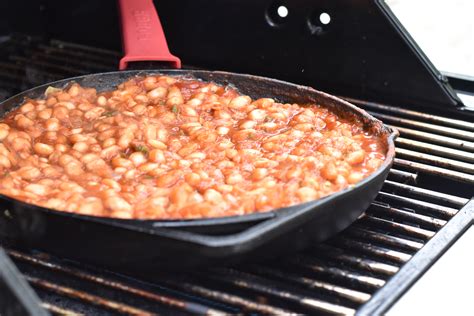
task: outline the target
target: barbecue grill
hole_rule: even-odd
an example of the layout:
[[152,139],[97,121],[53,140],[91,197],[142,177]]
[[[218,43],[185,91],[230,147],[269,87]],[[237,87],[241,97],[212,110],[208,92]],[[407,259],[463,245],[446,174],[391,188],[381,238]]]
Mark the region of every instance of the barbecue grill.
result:
[[[474,145],[474,112],[457,97],[458,93],[474,93],[473,80],[444,76],[435,69],[384,4],[378,1],[225,1],[160,1],[157,5],[170,47],[188,67],[225,70],[269,76],[310,86],[339,95],[399,130],[395,160],[386,182],[374,202],[356,222],[336,237],[301,252],[272,260],[188,270],[153,272],[113,270],[68,259],[13,241],[8,220],[8,210],[1,209],[0,226],[0,243],[11,260],[0,258],[0,281],[0,314],[22,311],[39,314],[84,315],[225,314],[234,313],[257,314],[379,314],[387,310],[450,246],[473,223]],[[81,1],[75,4],[56,1],[29,2],[24,0],[9,4],[8,9],[1,10],[0,39],[0,96],[2,100],[30,87],[76,75],[116,70],[121,56],[118,20],[115,1]],[[325,25],[317,19],[322,11],[331,15],[331,22]],[[278,16],[278,8],[283,6],[289,10],[288,16]]]

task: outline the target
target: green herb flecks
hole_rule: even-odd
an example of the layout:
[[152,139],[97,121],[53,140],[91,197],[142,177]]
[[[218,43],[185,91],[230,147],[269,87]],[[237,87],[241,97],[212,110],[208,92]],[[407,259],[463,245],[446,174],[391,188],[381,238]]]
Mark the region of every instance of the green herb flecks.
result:
[[149,153],[149,149],[146,146],[142,145],[138,145],[135,147],[136,151],[141,152],[146,155]]
[[273,120],[270,116],[266,116],[264,120],[266,122],[271,122]]
[[172,109],[171,109],[173,113],[178,114],[179,114],[179,109],[177,105],[173,105]]
[[117,114],[119,112],[115,110],[110,110],[112,111],[108,111],[103,114],[103,116],[110,117],[111,117]]

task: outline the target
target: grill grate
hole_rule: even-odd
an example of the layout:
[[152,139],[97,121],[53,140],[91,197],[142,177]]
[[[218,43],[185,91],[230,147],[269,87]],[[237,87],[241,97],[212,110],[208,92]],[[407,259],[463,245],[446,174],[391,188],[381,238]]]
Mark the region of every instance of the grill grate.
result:
[[[163,314],[201,314],[216,315],[232,313],[277,314],[302,313],[324,314],[328,313],[353,314],[393,277],[468,201],[470,185],[474,184],[474,123],[465,121],[355,100],[350,100],[400,130],[401,136],[397,140],[397,159],[381,192],[368,210],[356,223],[334,238],[304,252],[263,264],[246,264],[235,267],[213,267],[206,270],[175,273],[164,273],[137,279],[54,257],[42,252],[7,247],[7,251],[42,300],[44,308],[55,314],[67,315],[116,314],[142,315]],[[0,54],[7,54],[0,66],[0,89],[5,97],[28,87],[74,75],[115,69],[119,55],[113,52],[54,40],[47,43],[41,40],[17,35],[0,45]],[[449,188],[449,182],[456,183],[456,195]]]

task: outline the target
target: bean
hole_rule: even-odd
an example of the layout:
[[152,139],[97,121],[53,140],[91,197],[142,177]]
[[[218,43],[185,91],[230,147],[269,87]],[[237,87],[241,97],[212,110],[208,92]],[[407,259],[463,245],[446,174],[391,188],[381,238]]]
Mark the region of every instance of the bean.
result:
[[190,173],[185,175],[185,181],[189,184],[193,186],[196,186],[200,184],[201,180],[201,178],[199,174],[195,173]]
[[162,150],[158,149],[154,149],[149,152],[149,159],[150,161],[160,163],[165,161],[165,157]]
[[169,88],[167,98],[166,104],[169,106],[184,104],[182,103],[184,102],[180,89],[174,86],[173,86]]
[[224,126],[221,126],[216,129],[217,134],[222,136],[223,135],[227,135],[230,129],[229,128]]
[[87,152],[89,148],[89,145],[85,142],[78,142],[74,144],[72,148],[75,150],[80,152],[83,153]]
[[0,166],[1,166],[6,169],[11,168],[12,165],[9,159],[4,155],[0,154]]
[[107,98],[104,96],[99,96],[97,99],[97,101],[98,105],[102,106],[106,106],[107,104]]
[[34,149],[37,154],[41,156],[49,156],[54,150],[55,149],[51,146],[47,144],[41,143],[37,143],[34,145]]
[[88,111],[94,107],[94,105],[90,103],[81,103],[78,105],[78,109],[81,111],[87,112]]
[[27,129],[32,127],[34,124],[34,122],[28,118],[22,115],[17,121],[17,126],[23,129]]
[[313,127],[313,125],[309,123],[299,123],[294,126],[295,129],[302,131],[309,132],[307,131],[312,131]]
[[103,179],[101,183],[109,187],[115,191],[118,192],[122,191],[121,190],[121,188],[120,184],[116,181],[112,179]]
[[118,196],[110,196],[105,199],[104,202],[105,207],[106,207],[112,210],[112,213],[114,217],[123,218],[132,218],[132,208],[130,204],[125,200],[122,198]]
[[82,174],[83,173],[82,166],[78,161],[71,161],[65,165],[64,168],[65,172],[70,176],[78,176]]
[[251,129],[256,128],[254,127],[258,124],[257,123],[256,121],[249,120],[248,120],[244,121],[244,122],[240,124],[239,128],[244,129]]
[[35,108],[34,104],[33,104],[29,102],[26,103],[20,107],[20,112],[24,114],[28,112],[33,111]]
[[153,100],[165,98],[167,94],[167,89],[163,87],[158,87],[152,90],[147,93],[147,97]]
[[196,160],[200,161],[205,159],[206,158],[206,154],[202,152],[195,152],[186,156],[186,159],[192,160]]
[[86,154],[81,157],[80,161],[85,164],[92,161],[100,159],[100,158],[97,154],[91,153],[87,154]]
[[198,116],[198,113],[190,106],[183,106],[181,111],[180,113],[185,116],[189,116],[194,117]]
[[9,130],[4,128],[0,128],[0,141],[3,141],[9,134]]
[[251,101],[250,97],[246,96],[239,96],[235,98],[230,102],[229,107],[233,109],[241,109],[248,105]]
[[31,148],[31,143],[27,139],[21,138],[16,138],[14,142],[11,145],[12,149],[17,152],[25,151],[29,151]]
[[24,187],[24,190],[43,197],[44,196],[49,192],[48,188],[44,185],[40,184],[29,184]]
[[27,166],[20,168],[17,172],[19,176],[25,180],[33,180],[41,176],[41,172],[38,168],[31,166]]
[[80,214],[87,215],[101,215],[103,211],[103,205],[102,201],[98,198],[93,197],[89,197],[85,199],[84,199],[79,207],[77,212]]
[[175,184],[179,179],[179,175],[178,175],[175,173],[166,173],[158,178],[156,182],[159,187],[169,187]]
[[209,132],[203,132],[205,133],[201,133],[197,138],[197,139],[199,142],[210,143],[214,142],[217,140],[217,136],[215,133]]
[[164,143],[160,141],[156,140],[148,140],[148,144],[154,148],[163,150],[167,149],[167,145]]
[[178,153],[179,155],[183,157],[187,156],[191,154],[199,148],[199,145],[195,143],[191,143],[187,145],[186,145],[179,150]]
[[363,150],[358,150],[348,154],[346,158],[346,161],[352,165],[357,165],[362,163],[365,159],[365,151]]
[[273,99],[269,98],[261,98],[253,102],[254,105],[261,108],[268,108],[272,106],[275,102]]
[[301,202],[307,202],[313,200],[314,200],[318,197],[317,192],[316,190],[310,187],[300,187],[296,192],[296,193],[299,198]]
[[45,127],[47,131],[53,131],[55,132],[59,130],[59,120],[56,118],[50,118],[45,121]]
[[226,184],[232,185],[233,184],[237,184],[243,181],[244,180],[241,174],[237,173],[233,173],[226,177]]
[[326,179],[331,181],[336,179],[337,175],[337,170],[334,164],[335,163],[329,162],[325,164],[325,165],[321,170],[321,175]]
[[[120,137],[118,141],[118,146],[124,149],[128,148],[130,144],[134,137],[133,133],[132,131],[128,131],[121,136]],[[109,138],[108,136],[107,138]]]
[[136,115],[141,115],[145,114],[146,110],[147,110],[145,105],[141,104],[139,104],[133,107],[133,113],[138,114]]
[[106,110],[105,108],[97,107],[95,107],[85,112],[84,117],[88,120],[93,120],[99,118]]
[[192,107],[196,107],[202,104],[202,100],[198,98],[193,98],[189,100],[186,104],[192,106]]
[[114,138],[110,138],[105,140],[102,142],[102,147],[105,148],[109,147],[116,144],[116,139]]
[[173,189],[172,190],[170,194],[170,201],[175,204],[177,208],[183,207],[185,204],[189,196],[193,190],[189,185],[185,183]]
[[252,173],[252,179],[256,181],[260,180],[267,176],[268,174],[268,169],[264,168],[255,168],[253,172]]
[[129,158],[132,163],[136,166],[138,166],[146,162],[147,160],[143,153],[139,152],[135,152],[131,154]]
[[260,122],[264,120],[267,115],[267,112],[264,110],[258,109],[254,109],[256,110],[252,110],[249,114],[249,118],[255,121],[256,121]]
[[66,206],[65,200],[64,202],[63,200],[56,198],[51,198],[44,203],[44,206],[49,208],[61,210],[65,208]]
[[362,180],[364,176],[363,175],[362,173],[358,172],[352,172],[347,178],[347,182],[351,184],[354,184]]
[[223,198],[221,193],[213,189],[209,189],[205,191],[204,195],[204,199],[209,202],[213,204],[217,204],[222,202]]

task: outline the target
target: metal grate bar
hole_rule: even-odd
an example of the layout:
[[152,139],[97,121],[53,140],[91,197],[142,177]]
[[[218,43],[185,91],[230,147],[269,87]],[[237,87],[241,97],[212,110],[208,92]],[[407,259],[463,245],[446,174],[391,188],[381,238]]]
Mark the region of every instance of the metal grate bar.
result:
[[[454,127],[471,131],[474,131],[474,124],[466,121],[455,119],[424,113],[403,108],[390,106],[368,102],[364,102],[363,105],[364,107],[385,112],[392,114],[397,114],[417,119],[426,120],[435,123]],[[359,102],[355,100],[356,104]]]
[[409,183],[413,184],[416,183],[418,175],[414,173],[409,172],[391,168],[389,172],[389,173],[388,177],[403,183]]
[[295,283],[299,285],[303,285],[310,289],[316,289],[324,292],[329,295],[343,298],[351,301],[355,303],[361,304],[369,300],[371,296],[370,294],[360,291],[350,289],[326,282],[321,281],[314,279],[309,278],[286,272],[287,271],[283,272],[275,269],[259,266],[252,266],[251,269],[252,271],[264,276],[274,277],[287,282]]
[[270,315],[287,315],[294,314],[289,310],[271,306],[267,304],[260,304],[251,299],[242,298],[238,295],[230,294],[221,291],[209,289],[203,286],[193,284],[186,282],[170,282],[169,285],[176,288],[202,296],[214,300],[239,307],[246,311],[250,311],[262,313]]
[[379,201],[386,202],[388,203],[393,202],[408,206],[416,209],[417,212],[425,211],[436,215],[442,218],[448,218],[448,219],[456,214],[458,210],[456,209],[431,203],[414,199],[384,192],[380,192],[376,199]]
[[125,304],[110,300],[105,299],[99,296],[94,295],[90,294],[71,288],[52,283],[29,275],[23,274],[27,281],[35,287],[54,292],[58,294],[66,296],[71,298],[80,300],[85,302],[123,314],[142,316],[147,316],[156,315],[158,314],[153,313]]
[[50,71],[54,73],[61,73],[62,75],[66,75],[71,76],[75,74],[79,75],[88,73],[89,72],[82,69],[80,69],[72,68],[67,66],[59,65],[58,64],[45,61],[32,60],[28,58],[25,57],[13,55],[9,57],[14,61],[22,62],[23,63],[32,65],[33,64],[43,69],[47,69],[48,73]]
[[50,41],[50,44],[59,48],[71,48],[75,50],[80,50],[87,53],[94,54],[98,54],[106,56],[110,58],[114,58],[121,57],[122,54],[116,51],[109,50],[101,48],[88,46],[75,43],[67,42],[54,39]]
[[474,142],[471,142],[459,139],[435,134],[411,129],[398,126],[390,125],[392,127],[396,128],[400,132],[402,136],[408,136],[416,139],[425,141],[453,148],[470,152],[474,152]]
[[221,281],[247,290],[251,290],[256,292],[275,297],[279,299],[287,300],[302,306],[302,307],[322,312],[347,315],[351,315],[355,314],[355,310],[343,306],[330,303],[288,290],[259,277],[231,269],[219,269],[220,274],[214,275],[211,277],[217,278]]
[[422,243],[393,236],[381,233],[376,232],[366,229],[361,228],[354,226],[345,231],[345,234],[347,234],[351,237],[358,239],[366,240],[372,242],[376,242],[387,246],[394,247],[401,249],[407,250],[413,253],[422,248],[423,244]]
[[328,259],[332,261],[346,264],[358,269],[372,273],[375,273],[386,276],[391,276],[396,273],[399,269],[397,266],[366,258],[362,258],[359,254],[350,253],[350,250],[345,249],[337,248],[331,245],[325,244],[318,244],[314,249],[314,254]]
[[409,127],[448,136],[462,139],[470,141],[474,141],[474,133],[472,132],[466,131],[444,126],[436,125],[428,123],[397,117],[392,116],[369,111],[369,113],[378,118],[386,122],[389,122],[395,124]]
[[421,163],[398,158],[394,158],[394,166],[400,167],[419,172],[425,172],[429,174],[445,178],[453,179],[454,180],[471,184],[474,184],[474,175],[467,174],[462,172],[455,171],[439,167],[429,165]]
[[382,229],[386,230],[386,232],[398,234],[408,239],[412,238],[419,239],[426,241],[433,237],[435,233],[432,231],[400,223],[370,215],[366,214],[361,219],[357,224],[359,224],[369,228],[373,227],[378,229]]
[[385,217],[392,218],[395,220],[399,220],[413,224],[418,225],[423,228],[433,230],[437,230],[441,228],[447,221],[443,220],[424,215],[422,215],[412,212],[388,206],[384,206],[377,204],[373,204],[367,211],[368,214],[378,215],[380,217]]
[[407,148],[416,150],[420,152],[431,153],[458,160],[470,162],[474,162],[474,154],[464,151],[427,143],[414,140],[408,139],[401,137],[396,138],[396,144],[399,146],[403,146]]
[[463,198],[459,197],[448,194],[446,194],[436,191],[421,188],[405,184],[394,182],[395,181],[386,180],[384,184],[384,189],[390,188],[394,190],[394,194],[398,194],[402,193],[421,198],[431,200],[435,202],[448,204],[452,207],[456,207],[459,208],[465,205],[470,200]]
[[387,248],[373,245],[373,244],[366,243],[347,238],[348,237],[343,235],[339,235],[330,241],[330,243],[333,243],[337,246],[341,246],[345,248],[364,253],[371,256],[373,258],[377,258],[388,261],[393,262],[397,264],[403,264],[411,258],[410,254],[405,253]]
[[40,44],[37,48],[47,54],[54,54],[54,56],[60,56],[68,58],[79,58],[94,62],[99,64],[103,66],[106,65],[109,67],[116,67],[118,63],[118,59],[111,59],[110,57],[106,57],[96,54],[92,52],[86,52],[78,50],[73,50],[61,48],[56,47],[48,45]]
[[56,264],[52,262],[43,260],[11,249],[6,249],[9,255],[18,260],[22,261],[55,271],[67,274],[77,278],[110,288],[128,293],[172,307],[181,309],[191,313],[202,314],[212,314],[216,315],[223,312],[209,308],[200,304],[187,302],[151,292],[127,285],[121,282],[116,281],[93,275],[93,274],[84,272],[80,270]]
[[33,51],[29,54],[32,59],[41,62],[52,62],[56,64],[62,64],[69,63],[73,62],[75,66],[79,66],[82,68],[98,71],[103,71],[108,69],[110,67],[107,67],[102,64],[97,63],[82,59],[76,58],[72,61],[70,56],[65,56],[67,57],[49,54],[41,52]]
[[463,162],[455,160],[418,152],[397,147],[395,151],[398,157],[403,159],[409,159],[426,163],[428,163],[431,165],[440,167],[448,169],[452,169],[471,174],[474,174],[474,164],[470,163]]
[[62,308],[58,306],[50,304],[51,303],[42,303],[41,306],[50,312],[58,315],[69,316],[84,316],[84,314],[80,313],[67,309]]
[[338,280],[344,284],[347,284],[353,286],[374,291],[381,287],[385,284],[385,280],[376,277],[358,273],[337,267],[328,265],[319,260],[305,256],[304,257],[300,255],[293,259],[290,259],[290,263],[294,264],[296,268],[309,270],[323,276],[331,278],[333,280]]

